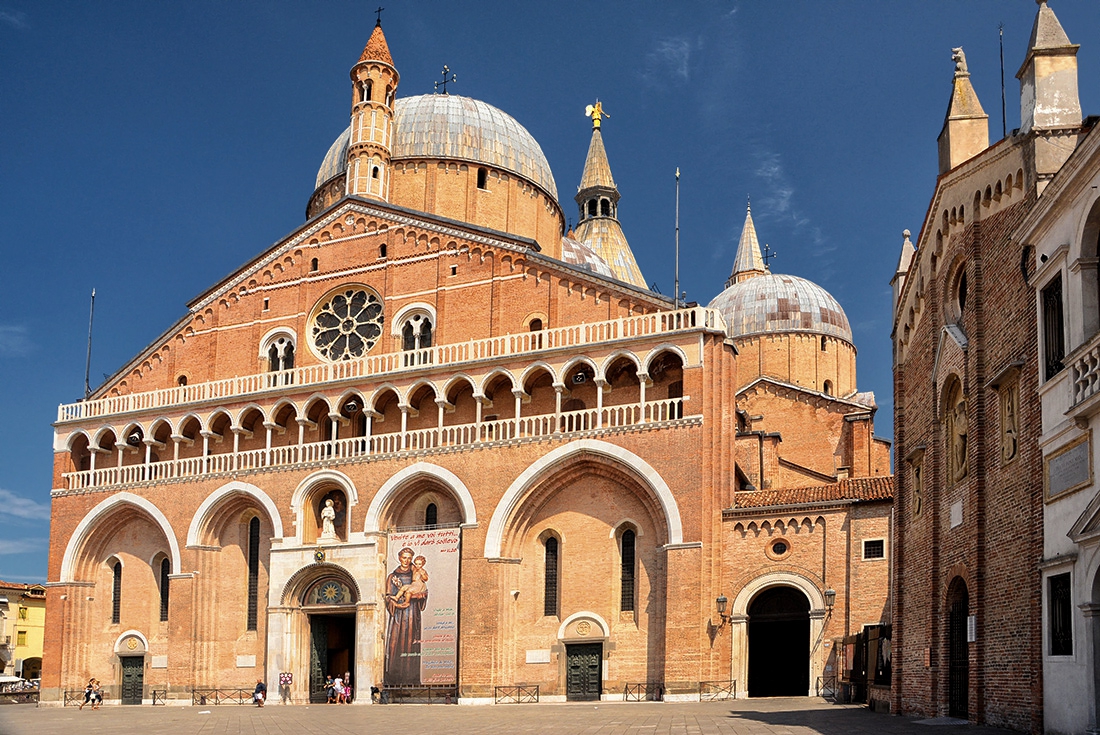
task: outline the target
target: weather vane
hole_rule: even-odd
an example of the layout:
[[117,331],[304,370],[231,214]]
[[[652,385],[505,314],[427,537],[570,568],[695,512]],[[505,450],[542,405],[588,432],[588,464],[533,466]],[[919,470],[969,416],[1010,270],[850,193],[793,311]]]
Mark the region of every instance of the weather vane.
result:
[[603,110],[601,102],[597,99],[595,105],[587,105],[585,109],[585,115],[592,118],[594,130],[600,128],[601,122],[601,118],[605,116],[609,118],[610,116]]
[[776,257],[777,257],[777,253],[773,251],[768,244],[764,244],[764,252],[762,257],[765,265],[765,269],[769,269],[770,261]]
[[457,75],[451,72],[448,65],[444,65],[441,73],[443,77],[442,81],[435,82],[435,89],[437,93],[441,85],[442,87],[442,93],[447,95],[447,83],[457,83]]
[[380,5],[375,11],[377,16],[376,23],[377,26],[381,26],[380,19],[381,12],[386,9]]

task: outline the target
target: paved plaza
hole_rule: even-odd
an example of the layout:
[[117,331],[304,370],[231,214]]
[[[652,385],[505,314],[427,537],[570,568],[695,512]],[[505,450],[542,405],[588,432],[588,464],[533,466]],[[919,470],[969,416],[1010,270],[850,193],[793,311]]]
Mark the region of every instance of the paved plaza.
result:
[[834,705],[815,698],[778,698],[699,703],[634,703],[612,702],[564,704],[534,704],[469,707],[449,705],[329,706],[282,706],[273,704],[261,709],[250,706],[185,707],[111,706],[98,711],[13,705],[0,707],[0,735],[155,735],[163,733],[210,735],[366,735],[379,732],[406,733],[416,732],[436,735],[540,733],[559,735],[713,735],[958,735],[965,729],[969,735],[1000,735],[1006,731],[948,723],[933,727],[908,718],[873,713],[861,706]]

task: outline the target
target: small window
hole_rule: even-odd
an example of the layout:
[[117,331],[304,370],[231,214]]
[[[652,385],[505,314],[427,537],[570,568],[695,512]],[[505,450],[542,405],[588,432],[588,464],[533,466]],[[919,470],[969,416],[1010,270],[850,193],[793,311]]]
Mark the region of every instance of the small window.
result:
[[1049,619],[1050,655],[1055,656],[1073,655],[1070,573],[1064,573],[1048,577],[1049,601]]
[[187,377],[184,375],[178,375],[176,382],[178,386],[186,386],[188,383]]
[[311,263],[310,269],[313,273],[317,271],[319,267],[319,262],[317,258],[312,258]]
[[372,97],[372,81],[368,80],[363,83],[361,90],[361,102],[365,103],[370,101]]
[[379,258],[387,258],[387,245],[384,243],[379,246]]
[[160,567],[160,622],[168,621],[170,561],[165,557],[161,562]]
[[543,328],[543,323],[540,318],[532,319],[529,325],[529,331],[534,332],[541,331]]
[[1045,379],[1049,380],[1064,369],[1065,348],[1064,331],[1064,315],[1063,311],[1061,275],[1059,273],[1042,291],[1041,299],[1042,303],[1044,359],[1044,371]]
[[827,395],[832,395],[833,387],[831,381],[825,380],[823,384],[823,392]]
[[551,537],[546,539],[544,547],[544,616],[558,616],[558,581],[559,559],[559,544],[557,538]]
[[587,205],[588,215],[591,216],[596,216],[597,210],[597,204],[595,200],[590,200]]
[[820,339],[820,351],[827,351],[827,339],[824,335]]
[[968,294],[968,285],[966,272],[964,268],[960,274],[957,287],[957,297],[958,307],[960,315],[965,312]]
[[259,565],[259,546],[260,524],[259,518],[254,517],[249,521],[248,542],[248,566],[247,589],[247,630],[255,632],[258,628],[258,587]]
[[621,602],[620,609],[625,612],[635,610],[635,548],[636,536],[633,530],[627,529],[622,534],[620,542],[621,546]]
[[376,167],[372,167],[371,177],[376,180],[380,177],[379,176],[380,171],[379,167],[375,166]]
[[451,265],[450,268],[450,275],[452,276],[456,276],[457,274],[457,266],[455,265]]
[[872,539],[863,541],[863,557],[865,560],[880,559],[885,558],[885,543],[884,539]]
[[487,169],[483,168],[478,168],[477,173],[477,188],[483,190],[487,190],[487,179],[488,173]]
[[276,372],[294,368],[295,356],[294,344],[288,339],[284,337],[280,337],[270,344],[268,351],[269,372]]
[[28,617],[28,608],[25,606],[20,606],[18,610],[18,616],[20,620],[26,620]]
[[438,524],[438,510],[435,503],[430,503],[425,510],[425,525],[432,528]]
[[611,212],[610,205],[610,201],[606,199],[602,199],[600,202],[600,212],[601,216],[610,216]]
[[17,646],[27,646],[27,631],[21,630],[17,632]]
[[120,624],[121,595],[122,589],[122,566],[121,561],[116,560],[113,566],[112,605],[111,624]]
[[263,311],[268,311],[270,307],[270,305],[269,298],[264,298],[263,301]]

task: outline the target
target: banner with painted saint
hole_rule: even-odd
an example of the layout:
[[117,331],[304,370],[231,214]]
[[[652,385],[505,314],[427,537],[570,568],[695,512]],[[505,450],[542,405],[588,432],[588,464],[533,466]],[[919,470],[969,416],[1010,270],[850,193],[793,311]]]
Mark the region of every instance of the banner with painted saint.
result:
[[434,685],[443,686],[457,683],[458,594],[460,558],[460,528],[449,528],[391,533],[388,539],[387,573],[384,592],[387,617],[386,621],[384,686]]

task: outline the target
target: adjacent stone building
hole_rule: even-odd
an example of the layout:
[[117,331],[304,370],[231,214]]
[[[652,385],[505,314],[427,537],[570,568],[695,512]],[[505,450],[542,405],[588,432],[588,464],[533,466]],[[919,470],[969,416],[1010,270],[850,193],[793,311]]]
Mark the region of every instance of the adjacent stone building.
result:
[[156,691],[177,702],[265,678],[272,693],[298,703],[320,697],[326,674],[350,679],[361,704],[374,686],[408,697],[451,697],[468,704],[521,695],[538,685],[542,700],[808,693],[838,670],[831,641],[888,619],[891,485],[887,443],[873,436],[874,399],[856,389],[855,347],[846,315],[832,297],[806,280],[766,272],[750,216],[729,288],[709,307],[683,306],[648,290],[624,234],[597,106],[576,202],[581,220],[569,233],[550,166],[534,138],[509,114],[476,99],[445,95],[398,98],[398,72],[379,24],[352,70],[351,123],[323,157],[305,224],[191,301],[185,314],[86,400],[61,406],[56,425],[44,701],[56,701],[94,674],[105,683],[109,700],[148,702]]
[[896,522],[894,625],[894,707],[900,714],[942,715],[1032,732],[1082,733],[1097,728],[1097,578],[1096,489],[1092,482],[1091,405],[1095,368],[1097,227],[1095,179],[1098,175],[1094,118],[1082,119],[1077,90],[1076,50],[1045,0],[1041,1],[1020,71],[1021,128],[989,146],[988,122],[972,86],[963,50],[955,48],[953,90],[939,144],[940,174],[915,246],[906,231],[894,282]]

